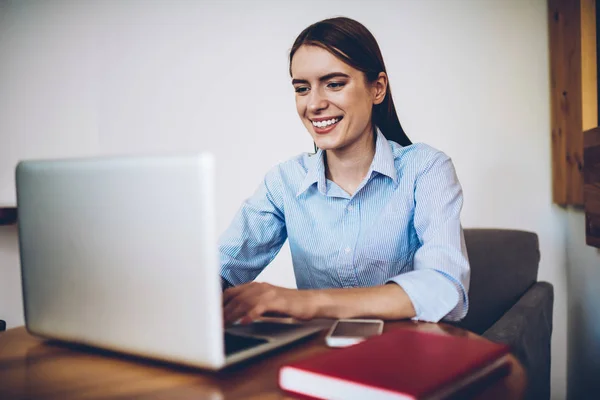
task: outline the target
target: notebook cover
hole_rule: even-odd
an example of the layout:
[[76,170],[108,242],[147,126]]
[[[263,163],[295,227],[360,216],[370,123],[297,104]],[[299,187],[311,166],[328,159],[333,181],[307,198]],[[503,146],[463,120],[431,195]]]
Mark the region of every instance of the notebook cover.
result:
[[425,398],[447,389],[457,382],[477,373],[479,369],[496,361],[510,351],[508,346],[483,339],[446,335],[401,328],[388,332],[348,348],[331,350],[313,357],[289,364],[281,368],[289,367],[363,385],[405,394],[417,398]]

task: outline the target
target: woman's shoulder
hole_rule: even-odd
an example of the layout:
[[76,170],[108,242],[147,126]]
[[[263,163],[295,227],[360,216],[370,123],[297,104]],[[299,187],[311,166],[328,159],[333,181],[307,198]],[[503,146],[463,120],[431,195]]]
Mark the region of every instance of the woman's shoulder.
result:
[[282,161],[274,165],[271,169],[271,171],[276,171],[281,174],[293,174],[302,173],[306,174],[315,164],[319,162],[319,157],[317,153],[310,153],[304,152]]
[[438,160],[443,161],[450,160],[450,157],[442,151],[428,144],[421,142],[414,143],[408,146],[402,146],[394,142],[390,141],[392,152],[397,166],[404,166],[409,164],[418,166],[422,168]]
[[319,158],[317,154],[313,153],[307,153],[305,152],[292,157],[286,160],[281,161],[273,166],[267,173],[266,176],[267,181],[284,181],[288,183],[293,183],[300,184],[304,179],[308,173],[309,170],[319,162]]

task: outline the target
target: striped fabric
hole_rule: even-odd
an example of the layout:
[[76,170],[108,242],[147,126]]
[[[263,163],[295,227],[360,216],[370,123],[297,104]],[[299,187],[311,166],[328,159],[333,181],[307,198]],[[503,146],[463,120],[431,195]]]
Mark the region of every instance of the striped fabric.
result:
[[230,226],[220,238],[221,277],[230,284],[237,285],[251,281],[274,259],[285,241],[289,240],[297,286],[302,289],[369,287],[394,282],[401,286],[409,296],[416,311],[415,319],[424,321],[459,320],[466,315],[468,308],[467,296],[470,271],[460,219],[462,204],[462,190],[449,157],[427,145],[419,143],[404,147],[388,140],[378,131],[375,156],[366,177],[352,196],[325,177],[324,154],[320,149],[316,154],[302,154],[271,169],[254,195],[245,201]]

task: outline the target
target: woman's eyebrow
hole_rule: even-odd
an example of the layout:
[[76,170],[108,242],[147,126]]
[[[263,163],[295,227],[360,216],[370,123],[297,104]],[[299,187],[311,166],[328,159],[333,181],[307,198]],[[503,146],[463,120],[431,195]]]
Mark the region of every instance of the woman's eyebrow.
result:
[[[330,73],[320,77],[319,80],[321,82],[326,81],[332,78],[341,77],[346,78],[350,78],[350,76],[344,73],[340,72],[333,72],[331,73]],[[293,79],[292,81],[292,85],[297,84],[303,84],[308,83],[308,81],[303,79]]]

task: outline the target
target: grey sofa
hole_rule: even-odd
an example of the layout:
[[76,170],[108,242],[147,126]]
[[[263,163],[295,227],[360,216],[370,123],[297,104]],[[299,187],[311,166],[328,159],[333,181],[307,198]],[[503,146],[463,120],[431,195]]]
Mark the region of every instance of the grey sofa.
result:
[[513,353],[523,365],[527,373],[528,383],[526,399],[550,399],[550,375],[553,298],[553,286],[546,282],[537,282],[538,267],[540,256],[538,238],[535,233],[512,230],[490,229],[465,229],[465,239],[471,267],[471,280],[469,294],[470,309],[467,316],[456,325],[481,335],[493,341],[510,345]]

